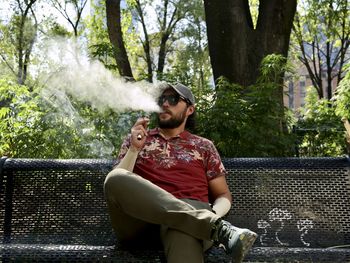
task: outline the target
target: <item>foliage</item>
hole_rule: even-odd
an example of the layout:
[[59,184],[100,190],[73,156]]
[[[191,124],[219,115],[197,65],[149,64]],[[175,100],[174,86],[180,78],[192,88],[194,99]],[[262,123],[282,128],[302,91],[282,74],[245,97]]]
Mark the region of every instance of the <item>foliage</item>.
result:
[[280,58],[280,56],[270,55],[265,58],[264,63],[261,69],[262,74],[257,84],[250,86],[248,91],[241,86],[233,84],[222,78],[218,82],[216,91],[209,93],[203,107],[199,107],[199,130],[202,135],[212,139],[222,154],[227,157],[288,156],[294,155],[293,149],[294,141],[288,125],[292,121],[288,118],[287,109],[281,112],[279,99],[274,95],[280,86],[270,79],[271,76],[277,76],[281,74],[280,70],[285,69],[285,60]]
[[17,82],[20,84],[24,84],[27,78],[33,47],[37,37],[38,27],[38,22],[34,10],[35,4],[37,0],[29,0],[25,1],[13,1],[12,6],[14,11],[10,16],[9,23],[5,22],[2,29],[6,29],[2,32],[2,36],[7,41],[5,50],[0,45],[0,55],[3,62],[7,65],[10,70],[17,78]]
[[89,105],[74,101],[72,98],[60,105],[54,98],[45,99],[42,93],[34,91],[30,92],[28,87],[19,85],[5,79],[0,79],[0,101],[1,105],[0,112],[0,156],[42,158],[99,158],[103,157],[110,158],[120,146],[121,141],[129,130],[137,115],[128,116],[111,112],[100,113],[93,109]]
[[[1,39],[0,46],[0,53],[1,59],[7,67],[8,69],[16,78],[22,74],[25,66],[29,66],[26,56],[30,57],[33,42],[36,36],[36,28],[32,18],[24,17],[17,15],[13,15],[10,20],[8,24],[0,24]],[[23,80],[25,80],[25,76],[23,76]]]
[[204,17],[204,9],[198,2],[194,2],[193,5],[197,4],[189,13],[187,19],[188,23],[181,34],[186,41],[180,40],[176,42],[176,50],[178,51],[168,55],[168,62],[172,67],[166,69],[163,75],[166,80],[172,82],[180,82],[191,87],[196,97],[199,98],[207,92],[205,91],[211,87],[209,82],[212,75],[208,50]]
[[319,98],[324,98],[331,99],[336,86],[341,80],[344,75],[344,65],[349,61],[350,31],[349,0],[320,0],[316,1],[312,0],[306,0],[300,2],[294,25],[292,38],[295,45],[292,45],[295,49],[298,58],[304,65],[312,82],[313,87],[317,90]]
[[341,118],[346,118],[350,120],[350,72],[350,63],[346,65],[346,70],[347,72],[345,76],[339,84],[335,95],[333,99],[334,100],[335,108],[335,114]]
[[92,57],[96,58],[106,66],[106,68],[117,71],[117,66],[114,57],[114,49],[109,39],[108,30],[106,26],[105,17],[106,10],[104,1],[100,0],[99,1],[95,1],[91,4],[94,10],[92,14],[85,19],[86,26],[88,30],[86,35],[88,40],[89,46],[89,51]]
[[[84,105],[71,99],[71,105],[67,102],[61,106],[66,108],[54,107],[44,99],[40,101],[41,108],[44,112],[43,117],[40,123],[42,127],[42,132],[39,136],[45,149],[41,154],[46,157],[65,158],[81,158],[104,157],[111,156],[114,146],[110,139],[110,135],[105,133],[115,126],[110,125],[112,116],[107,115],[103,116],[97,112],[93,111],[88,105]],[[55,138],[55,140],[50,140],[50,138]],[[114,132],[112,136],[116,134]]]
[[192,22],[193,15],[202,22],[204,17],[197,14],[198,10],[204,15],[203,5],[201,1],[182,1],[184,0],[167,1],[127,0],[125,8],[122,8],[122,20],[124,44],[128,52],[128,58],[130,61],[135,79],[146,79],[151,82],[156,78],[158,80],[164,80],[168,77],[168,73],[174,75],[172,69],[177,66],[172,63],[175,57],[183,51],[178,48],[184,46],[177,41],[185,39],[186,44],[191,41],[189,36],[185,33],[189,27],[193,27]]
[[298,122],[296,131],[299,136],[299,154],[302,156],[340,156],[346,153],[346,148],[344,128],[341,121],[341,118],[336,115],[336,111],[331,102],[325,99],[318,99],[318,96],[313,88],[309,86],[307,94],[305,107],[301,113],[301,117]]
[[45,23],[44,25],[48,27],[46,30],[47,33],[46,34],[51,37],[53,36],[64,37],[68,37],[72,36],[72,33],[70,32],[63,26],[54,21],[51,21],[49,18]]
[[[29,68],[26,86],[16,84],[18,72],[18,41],[20,34],[20,14],[17,10],[8,21],[0,20],[0,49],[1,55],[0,78],[0,155],[19,157],[61,158],[108,157],[116,153],[123,137],[128,131],[139,113],[125,114],[118,114],[111,112],[98,112],[89,105],[78,102],[71,98],[63,104],[58,105],[52,102],[56,98],[45,99],[36,83],[40,71],[50,71],[51,66],[45,58],[37,62],[40,56],[44,56],[42,40],[57,35],[72,37],[74,32],[70,32],[46,9],[47,22],[38,21],[39,31],[35,31],[35,18],[32,14],[24,19],[23,49],[28,49],[34,44],[33,51],[27,65]],[[290,156],[294,154],[294,137],[290,134],[292,119],[287,110],[280,107],[281,97],[276,95],[282,87],[277,84],[283,70],[289,73],[290,69],[284,58],[276,56],[266,58],[260,72],[260,80],[246,90],[221,78],[215,91],[211,86],[212,78],[208,47],[203,6],[201,1],[181,1],[179,6],[174,5],[167,13],[168,23],[172,12],[177,7],[181,19],[166,43],[166,62],[162,76],[170,81],[179,81],[193,88],[197,100],[198,132],[214,141],[221,153],[226,156]],[[301,154],[323,156],[338,155],[344,152],[343,132],[344,128],[339,120],[344,116],[349,117],[349,73],[340,84],[334,102],[335,108],[330,107],[330,103],[313,101],[309,103],[296,129],[306,131],[302,141]],[[108,36],[105,19],[105,1],[100,0],[91,2],[92,9],[88,18],[83,21],[79,20],[79,40],[87,44],[90,55],[99,59],[110,70],[115,71],[116,67],[112,46]],[[127,0],[126,5],[122,7],[122,27],[125,43],[136,79],[145,79],[148,75],[143,44],[145,39],[135,11],[136,0]],[[163,32],[160,19],[165,12],[164,1],[142,0],[145,7],[146,23],[150,39],[152,67],[155,72]],[[309,22],[310,30],[302,35],[307,41],[320,34],[315,34],[326,25],[318,17],[325,17],[329,8],[323,3],[331,3],[325,0],[316,8],[312,5],[307,16],[302,17],[304,23]],[[338,35],[340,31],[337,24],[347,11],[344,7],[338,12],[332,12],[332,31],[324,34],[331,40],[335,51],[339,51],[342,44]],[[255,25],[258,14],[258,1],[250,0]],[[331,134],[324,135],[324,128],[331,130]],[[315,126],[319,133],[311,133]],[[35,12],[43,7],[36,6]],[[337,0],[337,3],[346,3],[342,0]],[[79,2],[70,0],[66,3]],[[34,39],[35,43],[29,42]]]
[[285,74],[289,74],[294,72],[294,68],[286,58],[280,55],[279,55],[272,54],[267,56],[262,60],[260,68],[260,77],[259,77],[257,82],[260,83],[264,84],[274,85],[280,81],[281,77],[281,75]]
[[[7,79],[0,79],[0,136],[0,155],[15,156],[34,156],[36,149],[31,146],[35,145],[36,139],[35,134],[40,133],[40,129],[38,123],[41,117],[41,113],[34,99],[35,95],[31,94],[27,86],[19,85]],[[24,153],[25,151],[25,155],[21,155]]]
[[78,37],[83,31],[84,27],[84,23],[80,21],[82,20],[82,14],[88,0],[66,0],[63,2],[60,0],[49,0],[49,2],[60,14],[67,22],[72,28],[73,30],[74,37]]

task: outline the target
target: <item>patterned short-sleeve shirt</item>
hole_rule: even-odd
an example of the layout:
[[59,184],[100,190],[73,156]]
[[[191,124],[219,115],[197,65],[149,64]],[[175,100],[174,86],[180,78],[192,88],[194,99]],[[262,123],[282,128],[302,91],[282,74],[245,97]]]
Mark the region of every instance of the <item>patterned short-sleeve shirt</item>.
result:
[[[192,134],[187,131],[183,132],[177,136],[166,140],[159,132],[158,128],[149,131],[144,147],[139,154],[134,168],[134,172],[169,192],[178,198],[186,198],[198,200],[205,202],[209,202],[208,182],[217,177],[227,175],[217,150],[211,141],[202,137]],[[130,134],[122,145],[118,158],[119,162],[124,157],[130,145]]]

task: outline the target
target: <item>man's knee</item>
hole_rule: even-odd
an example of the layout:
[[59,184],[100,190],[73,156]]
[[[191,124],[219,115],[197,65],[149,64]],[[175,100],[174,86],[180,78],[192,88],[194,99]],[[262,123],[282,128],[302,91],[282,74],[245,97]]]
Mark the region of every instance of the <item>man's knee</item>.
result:
[[114,168],[106,177],[104,183],[104,190],[107,194],[109,190],[117,191],[115,190],[120,189],[124,189],[124,186],[128,184],[129,184],[130,176],[133,174],[129,171],[121,168]]

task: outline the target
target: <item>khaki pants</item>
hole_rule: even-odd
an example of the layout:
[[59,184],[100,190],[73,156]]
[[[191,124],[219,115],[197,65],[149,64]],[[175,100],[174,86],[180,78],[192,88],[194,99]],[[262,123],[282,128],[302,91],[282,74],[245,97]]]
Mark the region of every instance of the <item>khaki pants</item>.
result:
[[141,240],[145,237],[150,243],[153,237],[149,233],[160,236],[168,262],[190,262],[192,263],[203,262],[203,250],[209,248],[211,244],[210,240],[213,229],[214,222],[220,218],[217,215],[211,212],[209,204],[193,200],[181,200],[176,198],[171,194],[139,176],[123,169],[115,169],[107,175],[104,186],[105,193],[110,215],[112,226],[117,236],[118,240],[132,242]]

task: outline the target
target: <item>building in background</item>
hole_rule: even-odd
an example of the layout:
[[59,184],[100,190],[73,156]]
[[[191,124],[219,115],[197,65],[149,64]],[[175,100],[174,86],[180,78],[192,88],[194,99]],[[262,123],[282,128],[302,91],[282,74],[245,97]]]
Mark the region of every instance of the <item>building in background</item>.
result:
[[[300,67],[296,75],[300,77],[296,79],[292,77],[285,80],[284,94],[284,105],[290,109],[292,109],[297,116],[299,112],[299,109],[305,106],[305,99],[307,95],[307,88],[313,86],[312,82],[305,67]],[[327,91],[326,92],[327,87],[326,74],[322,74],[323,84],[323,91],[325,95]],[[333,89],[333,95],[335,91],[337,86],[336,79],[334,77],[332,85]]]

